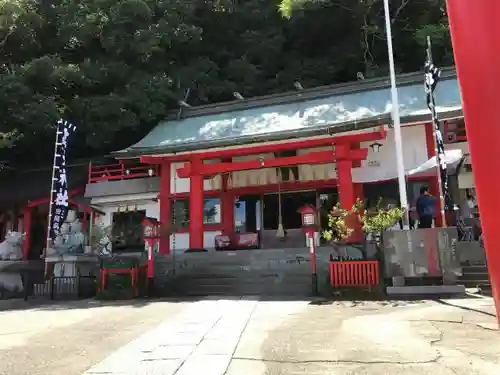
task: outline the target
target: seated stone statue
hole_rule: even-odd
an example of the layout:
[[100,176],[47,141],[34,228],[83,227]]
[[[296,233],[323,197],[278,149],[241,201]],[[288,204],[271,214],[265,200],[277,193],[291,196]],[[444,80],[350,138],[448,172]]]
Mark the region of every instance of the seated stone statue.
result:
[[26,234],[24,233],[8,231],[5,237],[5,239],[0,245],[0,260],[18,260],[22,259],[23,254],[22,253],[22,244]]
[[77,254],[84,254],[85,235],[82,231],[82,224],[76,216],[75,211],[69,211],[66,221],[61,226],[60,233],[53,242],[52,249],[47,250],[47,255]]

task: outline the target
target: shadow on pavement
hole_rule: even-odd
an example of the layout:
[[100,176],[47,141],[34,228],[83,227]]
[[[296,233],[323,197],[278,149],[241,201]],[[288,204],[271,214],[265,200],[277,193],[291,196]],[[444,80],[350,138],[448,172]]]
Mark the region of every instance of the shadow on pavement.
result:
[[453,307],[464,310],[478,313],[493,317],[497,317],[496,316],[494,313],[490,313],[486,311],[481,310],[466,306],[455,304],[442,300],[439,299],[434,301],[436,302],[443,305]]
[[[179,303],[194,302],[207,299],[220,299],[229,300],[234,299],[266,301],[273,302],[307,301],[312,305],[320,306],[323,305],[332,305],[338,302],[348,302],[352,307],[369,303],[374,303],[380,306],[400,305],[402,302],[406,305],[419,303],[432,300],[441,303],[447,303],[442,300],[443,296],[402,296],[399,298],[389,297],[379,294],[356,292],[329,296],[279,295],[212,295],[208,296],[204,295],[146,298],[125,299],[117,300],[99,300],[95,299],[75,300],[52,300],[40,298],[26,300],[20,299],[0,300],[0,312],[20,310],[55,310],[85,309],[112,306],[117,307],[124,306],[140,308],[156,302],[162,302]],[[465,296],[451,296],[445,298],[450,299],[482,298],[469,294]]]

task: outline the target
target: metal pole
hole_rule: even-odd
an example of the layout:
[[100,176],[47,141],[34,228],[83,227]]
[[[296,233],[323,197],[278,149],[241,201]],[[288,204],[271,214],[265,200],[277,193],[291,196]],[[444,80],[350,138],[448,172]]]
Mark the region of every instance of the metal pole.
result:
[[[442,226],[446,228],[446,217],[444,207],[445,207],[445,203],[442,186],[440,164],[440,157],[439,152],[437,148],[436,131],[436,120],[433,116],[432,120],[433,132],[433,146],[435,151],[436,157],[435,155],[436,161],[436,171],[438,183],[438,190],[440,202],[440,212],[442,220]],[[432,60],[431,41],[430,36],[427,36],[427,53],[428,61],[432,64]],[[435,108],[434,97],[431,92],[430,98],[431,104],[433,108]]]
[[396,84],[396,78],[394,60],[392,41],[391,20],[389,10],[389,0],[384,0],[384,5],[385,21],[390,74],[391,90],[392,112],[391,114],[394,128],[394,136],[396,152],[396,156],[400,201],[400,205],[405,213],[403,219],[403,229],[408,230],[409,228],[409,211],[408,207],[406,183],[403,156],[402,136],[401,131],[399,108],[398,95]]
[[46,246],[45,253],[46,253],[49,247],[50,242],[51,220],[53,205],[54,182],[55,178],[55,170],[57,154],[59,134],[60,123],[58,122],[57,124],[54,151],[53,164],[51,180],[50,196],[49,203],[49,208],[47,230]]
[[311,270],[312,272],[311,276],[312,278],[312,292],[313,296],[317,296],[318,294],[318,283],[317,266],[316,253],[314,233],[312,230],[308,229],[306,235],[309,240],[310,259],[312,268]]

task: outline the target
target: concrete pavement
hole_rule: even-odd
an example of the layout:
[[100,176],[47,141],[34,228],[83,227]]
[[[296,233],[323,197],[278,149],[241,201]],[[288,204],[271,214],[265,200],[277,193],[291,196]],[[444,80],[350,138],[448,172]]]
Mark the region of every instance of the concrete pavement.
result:
[[125,301],[126,305],[119,303],[101,303],[94,301],[85,301],[37,306],[20,301],[0,301],[0,375],[78,375],[113,352],[145,332],[149,331],[167,319],[171,319],[182,311],[189,303],[156,302],[151,304],[138,301]]
[[256,310],[239,344],[227,373],[228,375],[293,374],[428,374],[450,375],[455,374],[492,375],[500,373],[500,341],[499,332],[478,327],[477,323],[493,323],[491,300],[487,299],[444,301],[440,303],[433,302],[380,304],[375,302],[357,303],[335,303],[328,306],[309,306],[305,310],[288,315],[279,325],[269,326],[278,318],[268,314],[265,307]]
[[[210,299],[184,303],[156,302],[133,307],[103,306],[75,312],[71,309],[48,312],[21,312],[22,317],[15,317],[16,311],[0,314],[0,319],[7,315],[12,328],[28,318],[32,321],[14,336],[4,327],[0,333],[0,374],[130,375],[134,374],[175,375],[247,375],[315,374],[319,375],[378,374],[497,375],[500,371],[500,331],[487,329],[496,325],[491,297],[457,300],[402,302],[331,302],[316,304],[309,301],[260,301],[249,299],[218,300]],[[40,326],[40,317],[54,330],[48,330]]]

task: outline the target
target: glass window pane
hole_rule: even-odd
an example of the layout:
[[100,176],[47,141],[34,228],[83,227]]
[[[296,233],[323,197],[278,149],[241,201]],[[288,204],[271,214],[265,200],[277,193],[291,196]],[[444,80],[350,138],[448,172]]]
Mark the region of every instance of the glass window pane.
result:
[[221,200],[217,196],[213,198],[204,198],[204,224],[221,224]]
[[171,221],[174,228],[186,228],[189,224],[189,200],[177,200],[172,202],[172,206]]
[[[185,228],[189,226],[189,200],[185,199],[186,200],[179,200],[173,201],[172,206],[172,217],[171,215],[172,224],[178,228]],[[203,220],[204,224],[221,224],[221,202],[220,198],[216,197],[210,198],[204,198],[204,216]]]
[[244,233],[246,230],[246,201],[244,200],[239,200],[235,203],[234,212],[234,228],[236,233]]

